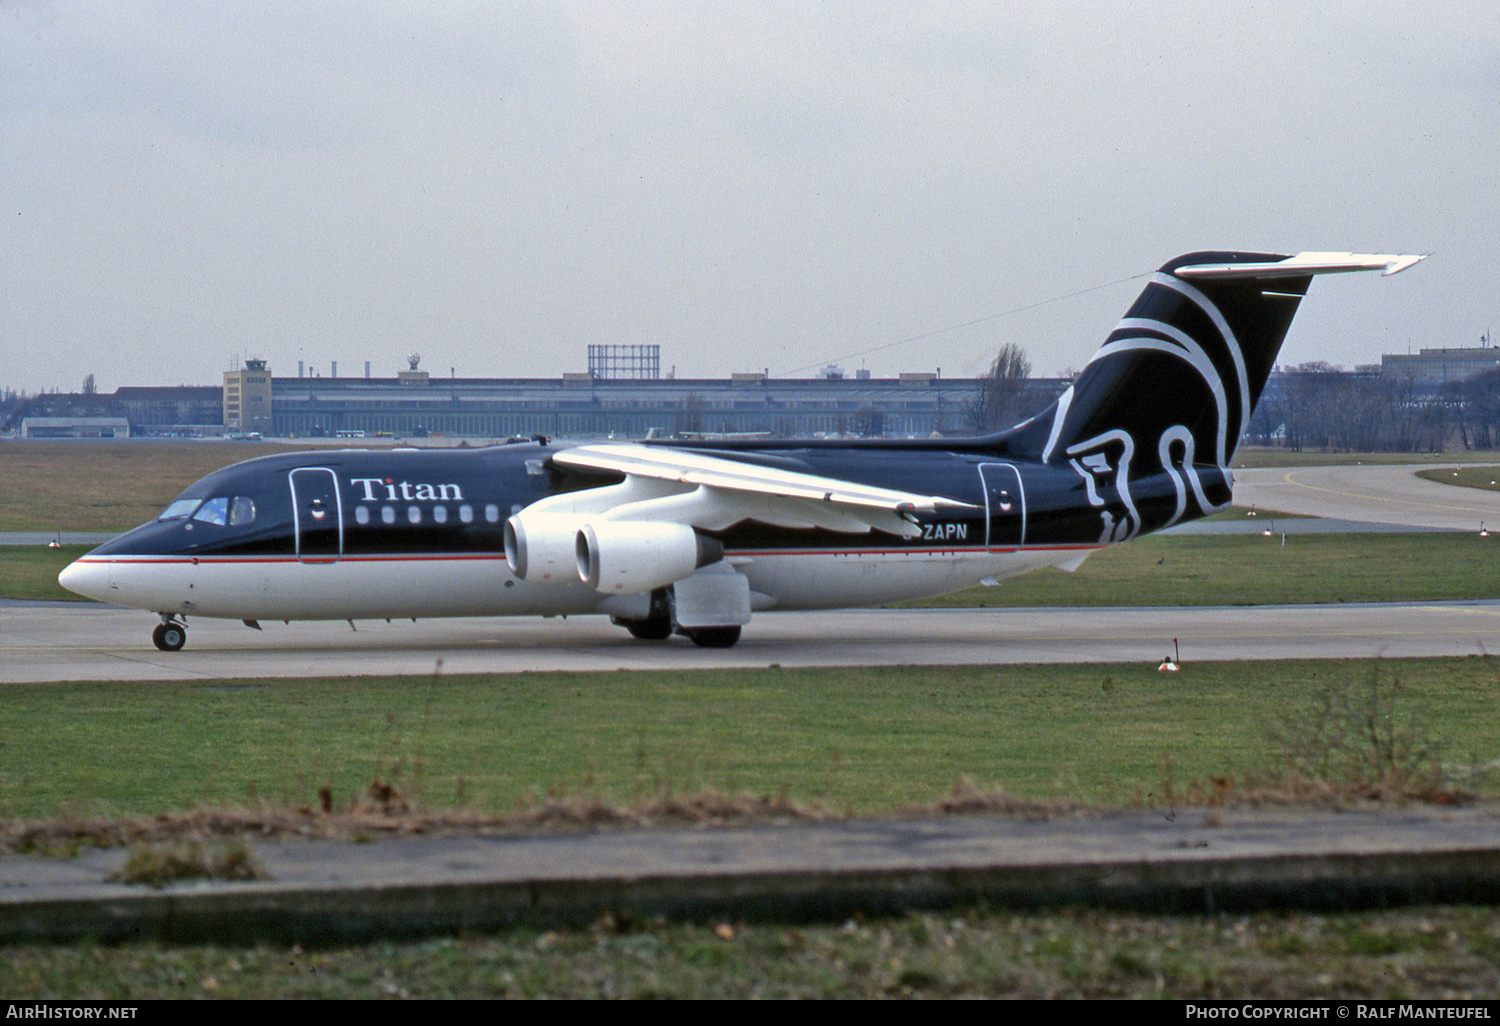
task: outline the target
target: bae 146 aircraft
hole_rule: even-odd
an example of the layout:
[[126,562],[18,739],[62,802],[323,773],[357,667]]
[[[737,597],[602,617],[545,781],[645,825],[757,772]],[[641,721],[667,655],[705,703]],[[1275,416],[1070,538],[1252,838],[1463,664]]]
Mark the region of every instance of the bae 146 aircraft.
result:
[[474,450],[341,450],[271,455],[225,467],[192,484],[155,519],[87,553],[60,573],[60,584],[83,596],[158,613],[153,642],[165,651],[182,649],[190,617],[275,620],[606,614],[636,638],[663,641],[678,633],[707,648],[733,646],[755,611],[862,606],[939,594],[1049,566],[1072,570],[1103,547],[1223,509],[1231,500],[1230,462],[1300,302],[1315,274],[1372,270],[1394,274],[1422,258],[1396,254],[1200,252],[1165,263],[1072,385],[1047,409],[1013,428],[982,437],[909,441],[728,440],[564,445],[546,439]]

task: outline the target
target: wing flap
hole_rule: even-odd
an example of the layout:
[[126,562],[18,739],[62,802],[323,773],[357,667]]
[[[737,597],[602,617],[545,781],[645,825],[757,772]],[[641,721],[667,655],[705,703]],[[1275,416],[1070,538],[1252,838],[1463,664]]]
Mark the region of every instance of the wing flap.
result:
[[952,509],[977,509],[974,505],[947,498],[869,486],[822,476],[755,465],[692,452],[630,444],[601,444],[576,447],[554,454],[552,462],[567,468],[625,474],[628,481],[643,479],[682,487],[683,491],[615,506],[603,514],[606,519],[648,519],[688,523],[706,530],[721,530],[747,519],[784,527],[819,528],[846,533],[860,533],[876,529],[903,536],[920,535],[920,528],[909,518],[912,513]]

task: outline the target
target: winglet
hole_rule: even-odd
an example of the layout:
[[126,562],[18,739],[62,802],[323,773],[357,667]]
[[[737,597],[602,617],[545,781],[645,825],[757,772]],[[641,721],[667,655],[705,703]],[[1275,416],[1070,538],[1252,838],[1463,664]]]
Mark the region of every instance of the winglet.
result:
[[1187,264],[1171,268],[1170,273],[1183,279],[1194,280],[1268,279],[1309,276],[1319,274],[1378,270],[1385,276],[1396,274],[1420,261],[1430,254],[1367,254],[1320,252],[1306,252],[1278,260],[1237,263],[1209,263]]

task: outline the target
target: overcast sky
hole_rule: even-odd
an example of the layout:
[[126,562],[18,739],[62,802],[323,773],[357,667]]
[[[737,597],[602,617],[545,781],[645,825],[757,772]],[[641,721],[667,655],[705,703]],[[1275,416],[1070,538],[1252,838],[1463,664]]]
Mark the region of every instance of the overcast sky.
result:
[[73,390],[92,372],[100,385],[217,384],[236,357],[263,356],[277,375],[295,375],[298,360],[321,373],[393,375],[415,351],[434,375],[547,376],[585,369],[587,343],[656,343],[679,378],[758,370],[806,376],[828,361],[880,375],[926,370],[953,376],[981,374],[1004,341],[1023,345],[1040,375],[1082,367],[1140,289],[1136,276],[1180,253],[1207,248],[1435,253],[1400,277],[1336,276],[1315,282],[1280,362],[1377,363],[1381,353],[1475,344],[1500,318],[1500,4],[1492,0],[1204,2],[576,2],[0,0],[0,387]]

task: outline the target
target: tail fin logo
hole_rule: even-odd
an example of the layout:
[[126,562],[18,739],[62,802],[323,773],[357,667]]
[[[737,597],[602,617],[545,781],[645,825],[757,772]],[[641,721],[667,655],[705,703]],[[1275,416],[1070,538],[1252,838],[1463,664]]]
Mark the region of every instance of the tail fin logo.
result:
[[1068,448],[1069,464],[1082,478],[1090,506],[1101,508],[1103,527],[1101,543],[1113,543],[1128,540],[1140,531],[1141,521],[1130,492],[1129,470],[1135,446],[1130,435],[1122,431],[1111,431]]

